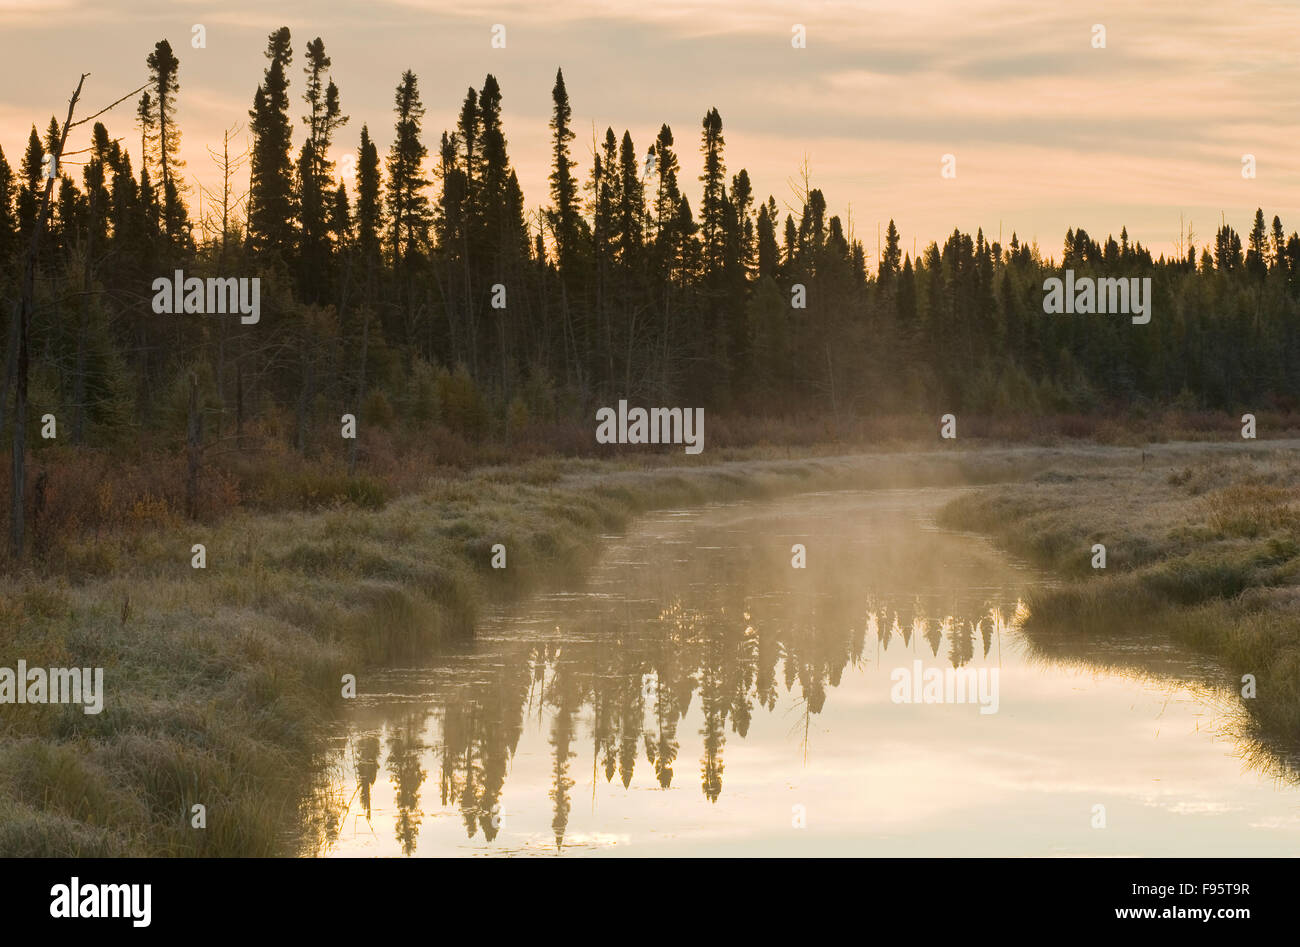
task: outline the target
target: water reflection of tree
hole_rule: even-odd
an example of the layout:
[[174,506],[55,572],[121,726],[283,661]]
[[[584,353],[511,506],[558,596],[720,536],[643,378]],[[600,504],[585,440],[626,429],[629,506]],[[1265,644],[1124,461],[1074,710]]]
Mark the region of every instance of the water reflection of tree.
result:
[[974,628],[965,621],[956,617],[945,622],[945,635],[949,642],[949,660],[954,668],[960,668],[970,661],[974,654]]
[[373,734],[365,734],[358,739],[356,745],[355,777],[359,788],[362,808],[368,822],[371,817],[371,789],[378,775],[380,745],[378,736]]
[[681,671],[686,642],[691,636],[691,622],[685,619],[680,605],[676,604],[660,616],[663,632],[652,644],[649,666],[650,674],[643,682],[643,689],[648,692],[652,711],[654,733],[646,732],[645,749],[647,761],[653,766],[657,781],[662,788],[670,788],[673,776],[673,766],[680,748],[676,737],[678,721],[683,717],[691,699],[693,680]]
[[576,755],[569,749],[573,739],[575,717],[581,702],[581,695],[577,688],[575,675],[568,673],[570,667],[567,662],[557,665],[552,683],[552,692],[556,697],[557,707],[552,726],[550,742],[553,749],[553,783],[550,795],[554,806],[552,826],[557,850],[562,849],[571,807],[569,791],[575,783],[568,775],[568,761]]
[[[440,789],[443,806],[457,806],[469,837],[497,838],[505,782],[526,718],[550,716],[552,828],[557,849],[563,849],[572,810],[572,763],[580,739],[579,720],[590,720],[592,778],[632,785],[637,756],[642,753],[660,787],[671,788],[680,748],[679,729],[697,690],[701,701],[700,791],[713,803],[722,797],[727,728],[744,739],[758,707],[774,711],[783,686],[800,713],[805,753],[812,715],[819,714],[848,667],[880,659],[881,650],[908,648],[917,636],[928,642],[936,656],[943,641],[954,667],[973,660],[977,632],[988,655],[993,621],[927,617],[918,601],[908,613],[875,605],[865,612],[848,607],[851,596],[819,595],[814,589],[798,602],[773,611],[739,597],[705,613],[686,608],[680,600],[609,625],[608,616],[596,614],[584,634],[567,634],[561,644],[525,639],[509,643],[463,682],[438,695]],[[390,731],[387,765],[398,788],[398,837],[406,853],[413,850],[420,823],[417,794],[424,775],[419,766],[421,719],[410,719]],[[369,806],[369,782],[365,779],[367,752],[358,754],[358,781],[363,783],[363,806]],[[876,656],[864,654],[870,640]]]
[[723,668],[725,647],[718,636],[705,636],[705,658],[700,669],[700,688],[704,720],[700,733],[703,737],[703,756],[701,760],[702,791],[711,802],[716,802],[721,792],[724,765],[722,755],[725,742],[725,726],[730,696],[725,692]]
[[616,725],[618,729],[618,769],[621,780],[625,788],[630,786],[633,774],[645,718],[645,699],[641,684],[644,666],[643,657],[630,647],[620,647],[620,672],[617,687],[618,696]]
[[419,790],[426,775],[420,764],[423,747],[421,736],[424,720],[424,714],[407,714],[401,723],[389,730],[386,766],[396,790],[396,804],[398,811],[395,834],[404,854],[409,856],[415,851],[422,815],[419,805]]
[[938,656],[938,648],[944,637],[945,629],[942,623],[938,623],[921,618],[921,635],[927,642],[931,648],[933,656]]

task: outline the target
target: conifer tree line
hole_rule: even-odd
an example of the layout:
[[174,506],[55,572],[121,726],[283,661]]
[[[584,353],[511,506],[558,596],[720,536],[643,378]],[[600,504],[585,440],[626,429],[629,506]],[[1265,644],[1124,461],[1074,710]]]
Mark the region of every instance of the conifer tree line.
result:
[[[1115,409],[1142,399],[1197,408],[1293,407],[1300,377],[1300,236],[1258,210],[1246,242],[1225,222],[1207,247],[1190,236],[1172,258],[1154,256],[1124,230],[1100,242],[1080,228],[1067,232],[1059,263],[1012,234],[1008,243],[958,231],[912,257],[892,219],[874,258],[805,174],[789,201],[763,194],[727,152],[722,115],[709,108],[697,129],[662,128],[648,143],[608,128],[584,168],[562,70],[552,88],[549,191],[540,210],[530,210],[511,161],[502,116],[503,91],[492,74],[464,92],[454,129],[430,130],[418,76],[407,69],[395,86],[390,144],[382,155],[378,131],[351,121],[322,39],[308,41],[298,63],[288,27],[271,33],[246,122],[247,155],[226,140],[209,146],[221,186],[195,189],[180,155],[183,64],[165,39],[145,57],[147,82],[130,129],[94,124],[89,147],[53,163],[57,194],[38,262],[27,430],[52,411],[73,443],[111,445],[153,435],[211,441],[261,425],[305,451],[337,444],[338,417],[352,411],[364,427],[441,423],[465,436],[509,436],[530,423],[591,419],[594,408],[617,400],[765,415],[932,411],[1069,411]],[[0,296],[7,320],[3,403],[12,406],[20,261],[60,133],[55,119],[42,132],[34,127],[14,166],[0,149]],[[1066,268],[1082,275],[1153,278],[1153,319],[1143,327],[1117,316],[1043,314],[1043,279]],[[157,315],[150,306],[152,281],[180,269],[187,276],[260,277],[262,318],[255,326],[230,316]],[[677,156],[697,148],[704,168],[698,181],[684,180]],[[338,168],[329,156],[355,142],[355,150]]]

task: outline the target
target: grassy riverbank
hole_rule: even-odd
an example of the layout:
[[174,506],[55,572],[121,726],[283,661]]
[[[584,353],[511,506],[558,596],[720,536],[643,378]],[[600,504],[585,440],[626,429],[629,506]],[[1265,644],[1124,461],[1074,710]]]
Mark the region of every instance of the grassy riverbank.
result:
[[[1034,595],[1025,629],[1031,640],[1045,644],[1122,636],[1127,628],[1158,632],[1214,655],[1231,675],[1220,683],[1240,692],[1242,675],[1255,675],[1258,695],[1244,703],[1259,737],[1286,750],[1300,745],[1300,454],[1291,442],[1273,446],[1155,449],[1119,462],[1090,468],[1062,464],[1023,483],[993,487],[962,496],[944,508],[939,521],[946,526],[990,534],[1002,547],[1063,578],[1063,584]],[[1094,543],[1106,546],[1106,569],[1092,568]]]
[[[0,579],[0,654],[34,667],[104,667],[106,694],[102,714],[86,716],[78,706],[6,705],[0,712],[0,855],[266,855],[287,852],[319,739],[319,723],[340,711],[341,675],[425,653],[447,637],[469,633],[479,603],[573,575],[598,553],[600,535],[620,529],[637,511],[818,489],[984,483],[1029,475],[1059,460],[1060,450],[1021,448],[729,463],[548,460],[432,478],[415,493],[373,509],[347,504],[316,513],[242,514],[211,525],[184,525],[83,539],[58,571],[18,573]],[[494,543],[506,546],[507,569],[489,567]],[[207,828],[191,828],[191,806],[206,806]],[[206,546],[206,569],[191,568],[194,543]]]
[[[1270,733],[1300,733],[1300,619],[1296,619],[1300,469],[1286,445],[1164,445],[1142,449],[1091,446],[958,449],[708,464],[691,458],[537,460],[516,466],[441,472],[409,495],[379,505],[346,503],[318,512],[244,513],[206,525],[176,525],[82,538],[54,568],[0,578],[0,654],[33,667],[104,667],[104,712],[90,716],[73,706],[0,707],[0,855],[283,855],[310,814],[303,805],[322,728],[342,707],[340,676],[417,657],[448,639],[470,633],[480,604],[572,578],[598,555],[601,538],[645,510],[825,489],[983,485],[946,509],[946,525],[991,533],[1014,552],[1065,575],[1071,582],[1033,602],[1035,634],[1057,626],[1078,634],[1135,621],[1154,622],[1259,679],[1258,717]],[[1088,566],[1094,541],[1107,544],[1108,569],[1097,574]],[[193,543],[206,545],[207,569],[191,568]],[[507,569],[489,567],[496,542],[506,547]],[[207,807],[207,828],[189,825],[194,804]]]

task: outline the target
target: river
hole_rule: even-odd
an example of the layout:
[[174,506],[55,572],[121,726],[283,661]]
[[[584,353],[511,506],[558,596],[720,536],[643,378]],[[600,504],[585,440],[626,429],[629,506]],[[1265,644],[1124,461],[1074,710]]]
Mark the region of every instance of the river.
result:
[[1112,640],[1049,650],[1017,627],[1026,594],[1050,580],[974,536],[938,529],[934,514],[957,491],[936,489],[825,493],[649,514],[623,535],[604,537],[599,563],[569,587],[490,609],[473,637],[416,665],[373,670],[359,677],[359,695],[332,736],[296,847],[305,854],[338,856],[611,855],[1124,856],[1293,855],[1300,851],[1300,790],[1284,765],[1241,735],[1243,714],[1228,677],[1211,662],[1133,628],[1117,629]]

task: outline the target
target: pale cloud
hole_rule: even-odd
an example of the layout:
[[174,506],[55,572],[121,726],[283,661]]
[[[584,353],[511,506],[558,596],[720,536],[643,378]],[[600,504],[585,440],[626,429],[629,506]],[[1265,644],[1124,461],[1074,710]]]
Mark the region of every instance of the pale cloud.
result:
[[[571,0],[557,4],[530,0],[381,0],[366,4],[291,0],[280,3],[132,0],[107,6],[76,0],[0,0],[0,143],[14,163],[33,121],[43,130],[51,112],[61,113],[79,72],[92,72],[85,100],[96,108],[144,81],[144,57],[157,39],[168,36],[181,59],[180,119],[189,174],[202,180],[212,169],[204,148],[243,121],[263,67],[266,33],[284,23],[294,34],[294,116],[300,115],[301,49],[308,37],[324,37],[351,123],[338,135],[336,153],[354,148],[363,122],[385,152],[391,124],[392,91],[404,67],[416,71],[427,110],[425,141],[433,152],[441,129],[453,127],[464,90],[492,71],[501,82],[510,150],[531,208],[547,203],[547,126],[555,68],[563,66],[573,106],[581,175],[589,173],[591,137],[631,130],[640,156],[662,122],[674,128],[686,194],[696,204],[700,118],[715,105],[723,115],[729,174],[746,167],[759,196],[784,200],[805,156],[834,213],[853,216],[861,237],[892,217],[900,222],[906,246],[942,239],[956,226],[1037,236],[1046,251],[1057,253],[1066,227],[1081,226],[1100,238],[1123,227],[1159,253],[1177,241],[1180,213],[1194,219],[1203,242],[1223,216],[1244,230],[1258,205],[1300,229],[1300,168],[1293,154],[1300,103],[1300,62],[1289,39],[1300,31],[1300,8],[1284,3],[1242,2],[1228,8],[1163,1],[1026,4],[1009,0],[884,2],[786,2],[782,0]],[[129,102],[106,118],[111,132],[129,142],[136,137]],[[508,49],[491,50],[488,31],[495,22],[508,26]],[[189,29],[197,21],[208,27],[208,49],[190,49]],[[1249,152],[1259,160],[1258,179],[1240,179],[1240,157]],[[958,179],[940,180],[939,157],[957,154]],[[808,27],[808,49],[790,48],[792,24]],[[1107,26],[1107,49],[1090,47],[1092,24]]]
[[27,23],[47,21],[80,9],[80,0],[0,0],[0,24],[7,28],[18,26]]

